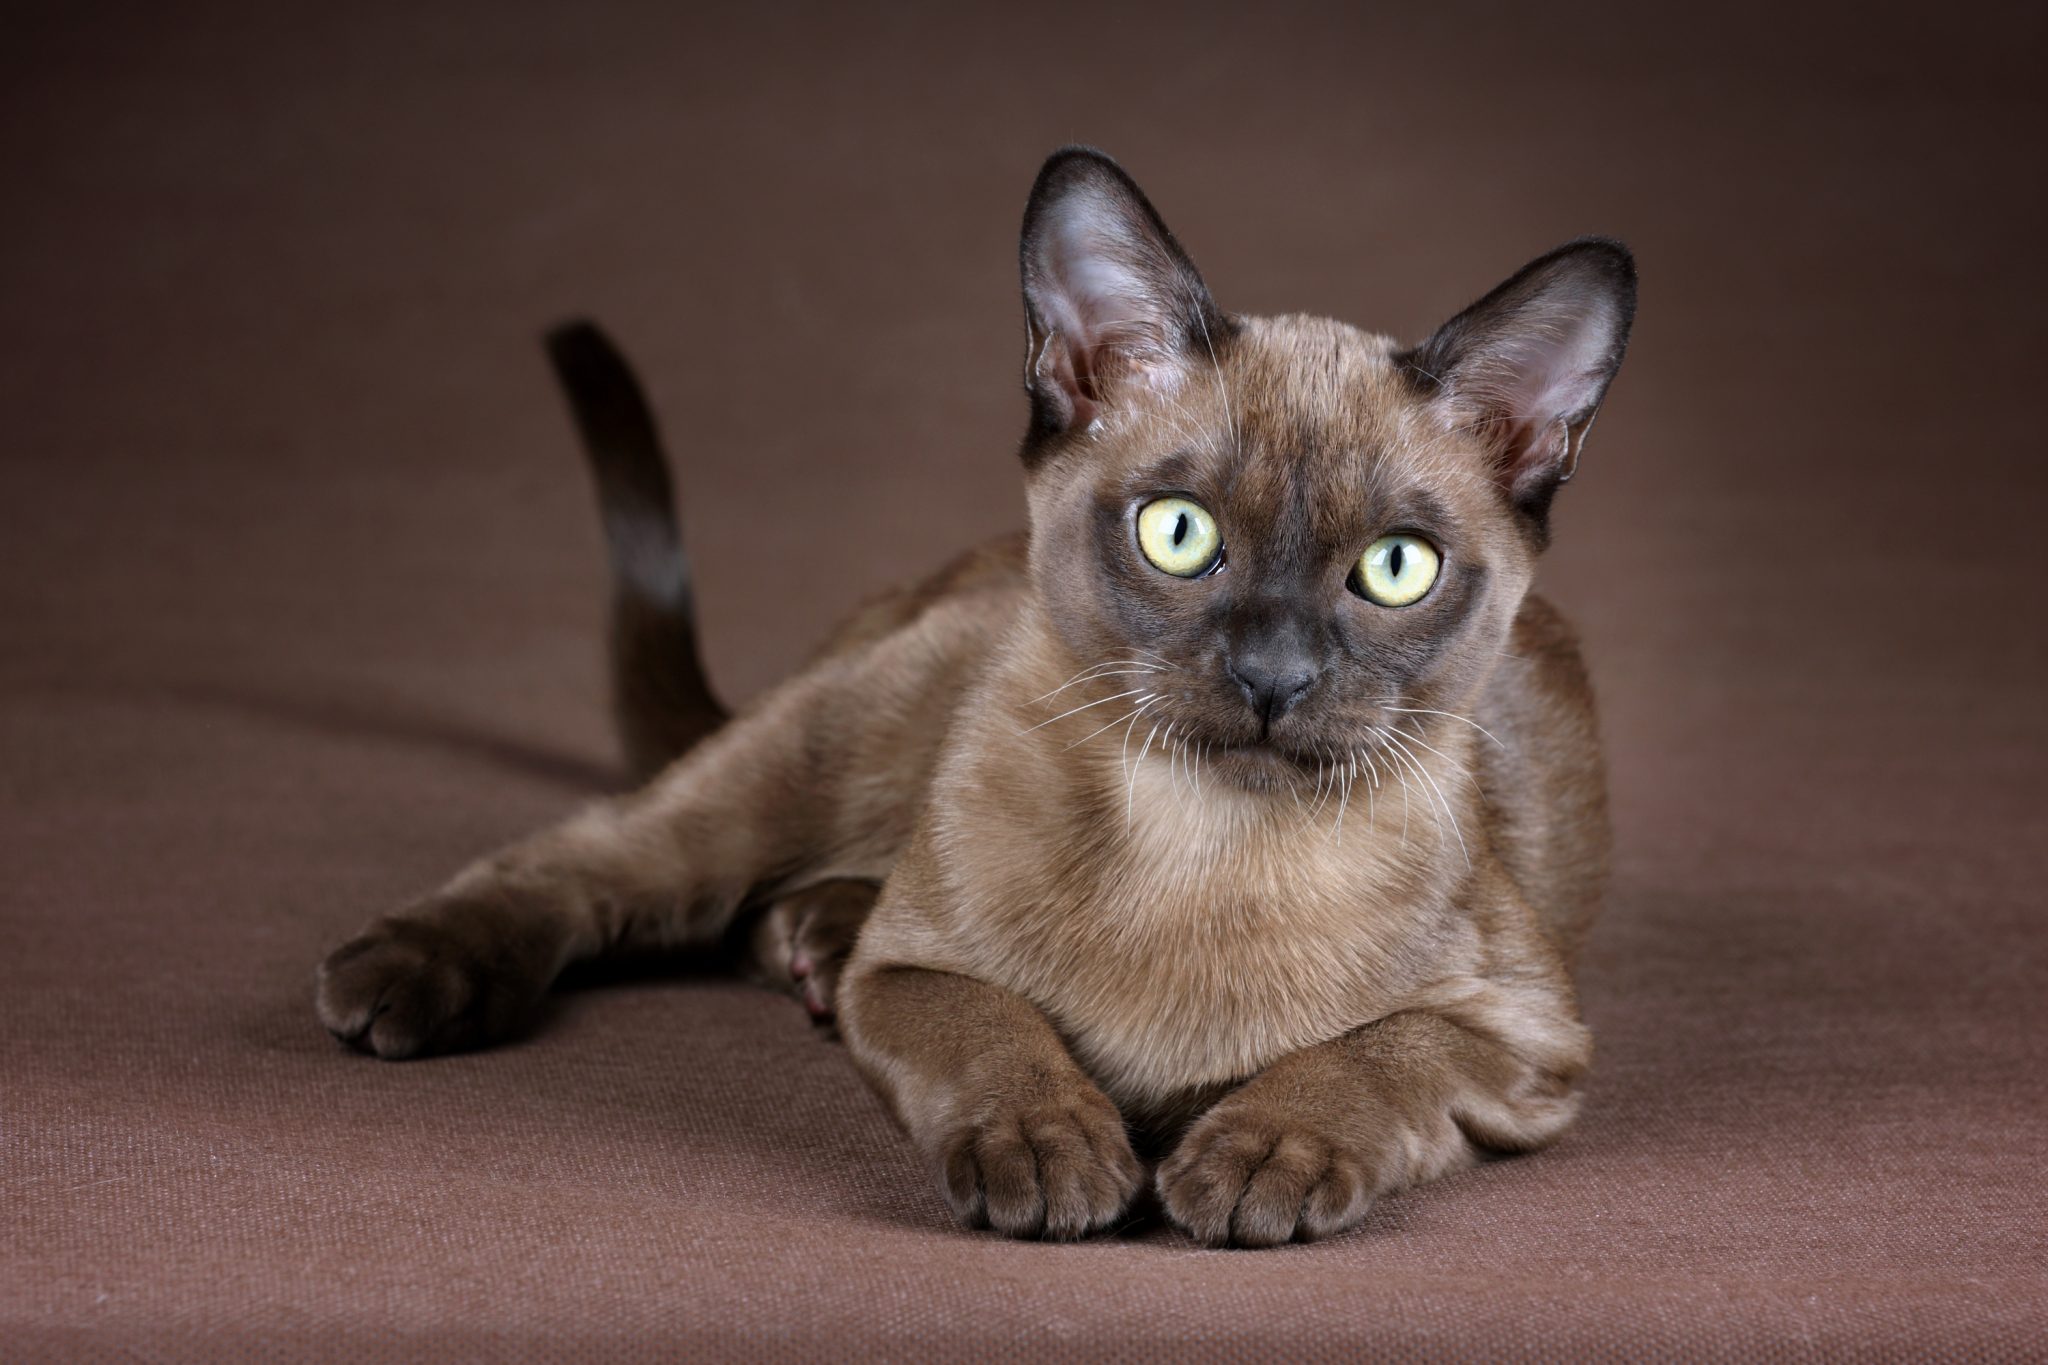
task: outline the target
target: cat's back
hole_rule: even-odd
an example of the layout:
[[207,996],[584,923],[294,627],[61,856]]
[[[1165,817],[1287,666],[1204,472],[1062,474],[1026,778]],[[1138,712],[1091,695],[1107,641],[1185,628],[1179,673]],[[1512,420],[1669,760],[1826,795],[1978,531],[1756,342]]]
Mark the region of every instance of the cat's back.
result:
[[859,604],[834,630],[811,657],[812,664],[854,653],[929,616],[935,607],[952,607],[971,600],[1019,603],[1027,584],[1028,535],[1020,531],[992,538],[955,557],[937,571],[910,585],[890,589]]

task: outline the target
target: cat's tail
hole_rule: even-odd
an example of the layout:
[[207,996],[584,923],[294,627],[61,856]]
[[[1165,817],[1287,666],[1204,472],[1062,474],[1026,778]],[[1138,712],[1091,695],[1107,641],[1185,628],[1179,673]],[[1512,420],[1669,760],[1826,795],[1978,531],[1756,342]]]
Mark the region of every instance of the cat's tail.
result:
[[598,326],[578,319],[549,330],[545,344],[584,442],[596,484],[612,573],[613,589],[610,628],[610,678],[615,724],[636,782],[647,779],[724,722],[728,714],[711,689],[700,662],[690,570],[681,541],[669,471],[652,412],[630,367]]

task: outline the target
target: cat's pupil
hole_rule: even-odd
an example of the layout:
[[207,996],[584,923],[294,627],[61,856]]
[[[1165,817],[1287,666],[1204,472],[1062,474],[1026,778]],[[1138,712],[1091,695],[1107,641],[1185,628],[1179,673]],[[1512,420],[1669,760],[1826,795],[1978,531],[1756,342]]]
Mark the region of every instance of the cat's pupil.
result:
[[1396,579],[1402,576],[1404,559],[1404,548],[1397,544],[1390,551],[1388,565],[1390,576]]
[[1177,548],[1181,545],[1189,530],[1190,520],[1186,512],[1178,515],[1172,535],[1172,542]]

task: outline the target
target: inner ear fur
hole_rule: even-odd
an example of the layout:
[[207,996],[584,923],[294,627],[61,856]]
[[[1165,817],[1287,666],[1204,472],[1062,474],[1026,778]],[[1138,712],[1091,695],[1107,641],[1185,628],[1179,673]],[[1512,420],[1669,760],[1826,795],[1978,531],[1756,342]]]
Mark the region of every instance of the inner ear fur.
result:
[[1620,241],[1585,237],[1538,258],[1438,329],[1429,340],[1396,358],[1408,376],[1455,425],[1478,436],[1511,503],[1542,530],[1554,492],[1574,474],[1583,440],[1623,359],[1636,305],[1636,272],[1632,254]]
[[1087,425],[1130,383],[1177,387],[1191,365],[1207,359],[1229,330],[1197,269],[1136,183],[1110,157],[1090,147],[1069,147],[1051,155],[1037,177],[1026,208],[1019,247],[1027,332],[1025,384],[1032,403],[1032,426],[1026,442],[1027,459],[1044,440]]

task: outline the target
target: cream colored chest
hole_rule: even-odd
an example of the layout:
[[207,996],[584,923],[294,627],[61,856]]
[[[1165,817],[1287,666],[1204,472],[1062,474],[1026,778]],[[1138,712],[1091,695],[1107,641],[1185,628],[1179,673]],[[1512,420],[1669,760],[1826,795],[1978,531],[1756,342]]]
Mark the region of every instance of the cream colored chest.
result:
[[978,865],[1001,867],[1004,875],[981,883],[969,870],[955,925],[969,954],[996,983],[1020,992],[1049,1014],[1085,1067],[1120,1101],[1151,1102],[1196,1087],[1244,1077],[1289,1051],[1334,1037],[1402,1007],[1419,988],[1454,968],[1470,946],[1436,894],[1415,873],[1414,849],[1365,824],[1246,804],[1171,802],[1140,788],[1127,829],[1090,832],[1099,842],[1084,855],[1016,847]]

